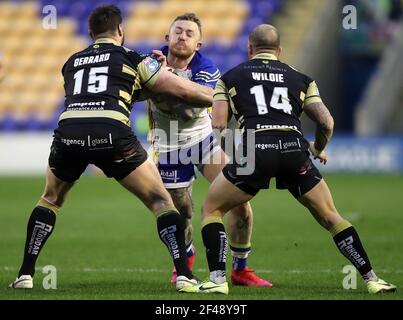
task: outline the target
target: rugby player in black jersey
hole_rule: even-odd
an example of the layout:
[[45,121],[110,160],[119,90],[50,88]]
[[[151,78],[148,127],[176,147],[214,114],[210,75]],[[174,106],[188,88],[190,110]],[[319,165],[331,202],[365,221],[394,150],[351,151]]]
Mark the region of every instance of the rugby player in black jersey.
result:
[[[49,158],[45,190],[32,212],[28,222],[23,262],[16,280],[9,286],[13,288],[32,288],[36,261],[41,250],[54,229],[57,214],[71,188],[90,163],[102,169],[106,176],[115,178],[120,184],[140,199],[156,217],[159,236],[170,252],[178,275],[176,285],[177,289],[197,283],[187,265],[184,230],[184,219],[176,209],[169,194],[164,187],[156,166],[151,161],[147,161],[147,154],[131,130],[129,117],[132,106],[143,88],[160,93],[168,93],[191,102],[209,106],[213,102],[211,89],[181,78],[164,69],[159,61],[151,56],[145,57],[122,46],[124,41],[124,35],[120,10],[114,5],[97,7],[89,16],[89,31],[95,43],[70,57],[62,69],[65,85],[65,109],[60,117],[58,126],[55,130]],[[160,60],[164,59],[157,51],[155,56]]]
[[[226,165],[220,174],[211,185],[202,209],[202,236],[206,251],[210,275],[208,280],[200,284],[182,289],[181,292],[200,293],[217,293],[228,294],[228,285],[225,272],[227,239],[222,219],[225,213],[234,207],[250,200],[262,189],[267,189],[271,178],[276,178],[277,189],[286,189],[303,205],[308,209],[321,226],[330,232],[339,250],[359,271],[370,293],[393,292],[397,287],[377,277],[354,227],[337,212],[329,189],[321,175],[310,159],[309,151],[321,162],[326,163],[327,159],[325,148],[333,133],[333,119],[320,97],[317,86],[312,79],[278,60],[281,50],[279,33],[272,25],[258,25],[249,36],[249,60],[228,71],[217,83],[213,106],[213,126],[222,130],[226,128],[229,116],[232,112],[244,130],[242,151],[246,161]],[[303,137],[299,118],[303,110],[317,125],[315,141],[310,143]]]

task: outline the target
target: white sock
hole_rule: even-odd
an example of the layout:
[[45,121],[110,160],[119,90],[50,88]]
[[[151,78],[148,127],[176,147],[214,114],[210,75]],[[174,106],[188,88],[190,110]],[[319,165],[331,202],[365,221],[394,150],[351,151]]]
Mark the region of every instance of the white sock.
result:
[[221,284],[225,282],[226,282],[226,276],[225,271],[221,270],[216,270],[211,272],[210,273],[210,280],[213,282],[217,284]]
[[370,271],[362,276],[365,282],[372,281],[377,281],[378,279],[378,278],[373,270]]

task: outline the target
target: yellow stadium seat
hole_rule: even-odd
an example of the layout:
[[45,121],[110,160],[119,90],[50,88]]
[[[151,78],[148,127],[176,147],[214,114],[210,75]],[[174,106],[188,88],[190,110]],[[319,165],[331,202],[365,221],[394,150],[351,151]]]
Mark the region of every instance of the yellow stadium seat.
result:
[[3,85],[0,83],[0,110],[4,111],[3,112],[7,111],[9,107],[12,103],[14,97],[13,96],[9,90],[5,90],[7,89],[1,86]]
[[159,10],[160,5],[152,2],[150,2],[143,1],[135,4],[133,7],[131,14],[129,15],[129,19],[152,19]]
[[65,18],[63,19],[59,19],[57,24],[57,28],[56,31],[58,36],[63,37],[69,36],[73,36],[77,28],[77,25],[75,21],[69,18]]
[[238,1],[236,5],[235,4],[231,10],[231,15],[235,18],[242,19],[242,20],[246,19],[249,14],[250,10],[249,5],[248,3],[242,1]]
[[13,21],[10,25],[10,29],[9,33],[13,35],[13,36],[20,37],[22,38],[31,36],[32,34],[36,34],[37,32],[41,27],[39,21],[33,20],[25,20],[19,19],[15,21]]
[[6,2],[0,3],[0,18],[3,19],[10,19],[10,21],[17,15],[19,10],[19,7],[15,2],[7,1]]
[[19,93],[21,94],[15,95],[15,99],[13,101],[12,109],[13,118],[20,120],[27,118],[28,114],[32,113],[34,110],[34,106],[37,100],[35,95],[25,93],[23,94]]
[[23,42],[19,38],[9,35],[6,37],[2,38],[2,40],[0,44],[0,48],[3,52],[4,56],[11,56],[9,57],[15,56],[16,53],[21,52],[21,50],[23,46]]
[[11,73],[5,75],[3,80],[0,84],[0,88],[4,89],[5,92],[10,92],[15,90],[19,90],[19,89],[24,87],[25,83],[25,78],[20,75],[20,74]]
[[18,8],[16,14],[16,16],[24,19],[25,20],[32,19],[36,19],[38,15],[38,12],[40,12],[39,4],[38,2],[30,1],[25,1],[23,2],[18,4]]
[[218,26],[217,24],[218,29],[216,35],[220,38],[227,38],[231,40],[239,33],[243,25],[242,21],[237,20],[239,19],[226,18],[218,21]]
[[126,35],[129,43],[130,42],[135,42],[141,40],[146,40],[151,37],[152,37],[154,32],[153,27],[154,29],[154,23],[152,20],[138,19],[137,20],[133,20],[128,22],[126,26]]

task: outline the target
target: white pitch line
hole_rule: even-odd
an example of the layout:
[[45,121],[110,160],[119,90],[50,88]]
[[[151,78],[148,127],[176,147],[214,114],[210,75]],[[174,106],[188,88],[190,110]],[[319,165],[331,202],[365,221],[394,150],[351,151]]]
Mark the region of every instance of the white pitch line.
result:
[[[62,272],[63,271],[86,272],[91,273],[166,273],[171,272],[169,268],[165,269],[149,268],[151,269],[139,268],[94,268],[90,267],[78,268],[65,268],[61,267]],[[293,274],[316,273],[329,273],[338,272],[342,273],[342,270],[333,270],[329,269],[315,270],[300,270],[296,269],[292,270],[277,270],[259,269],[255,269],[256,273],[284,274]],[[399,269],[394,270],[392,269],[378,269],[375,273],[403,273],[403,270]],[[5,266],[0,266],[0,271],[16,271],[19,269],[15,267]],[[196,272],[208,272],[208,269],[203,268],[199,268],[194,270]],[[36,267],[36,270],[41,271],[43,267]]]

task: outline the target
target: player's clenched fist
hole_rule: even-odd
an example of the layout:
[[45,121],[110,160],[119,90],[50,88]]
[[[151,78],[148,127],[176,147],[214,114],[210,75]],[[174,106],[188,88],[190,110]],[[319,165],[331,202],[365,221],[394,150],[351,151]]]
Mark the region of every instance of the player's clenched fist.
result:
[[315,143],[311,141],[310,144],[310,151],[315,159],[319,159],[321,163],[326,164],[327,162],[327,155],[325,151],[324,150],[320,151],[315,148]]

